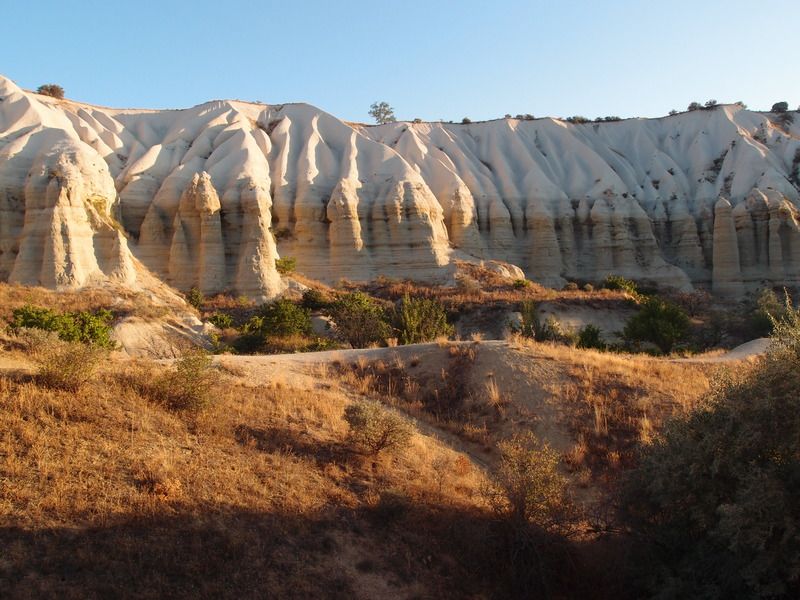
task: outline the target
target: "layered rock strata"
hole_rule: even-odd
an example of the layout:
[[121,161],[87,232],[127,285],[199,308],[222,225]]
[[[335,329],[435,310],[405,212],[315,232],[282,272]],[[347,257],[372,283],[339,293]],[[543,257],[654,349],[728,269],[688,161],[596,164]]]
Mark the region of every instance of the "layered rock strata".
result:
[[0,77],[0,280],[59,287],[79,287],[112,279],[135,287],[138,273],[146,269],[180,290],[196,287],[209,294],[226,290],[261,298],[275,297],[284,287],[274,265],[278,256],[291,256],[304,274],[327,281],[370,279],[380,275],[439,281],[452,281],[454,259],[501,261],[519,266],[529,278],[554,286],[569,280],[599,280],[612,273],[687,290],[699,285],[731,297],[764,285],[797,285],[800,278],[800,125],[731,105],[668,117],[575,125],[552,119],[523,120],[507,119],[474,124],[397,123],[373,127],[349,124],[306,104],[266,105],[221,100],[178,111],[116,110],[54,99],[27,92]]

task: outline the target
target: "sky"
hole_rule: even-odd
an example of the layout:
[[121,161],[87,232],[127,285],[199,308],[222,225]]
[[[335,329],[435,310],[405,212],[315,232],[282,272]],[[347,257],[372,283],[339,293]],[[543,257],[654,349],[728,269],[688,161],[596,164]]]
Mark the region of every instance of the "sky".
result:
[[672,109],[684,110],[691,101],[745,102],[751,109],[768,110],[775,101],[788,101],[792,110],[800,104],[800,79],[797,75],[795,23],[799,14],[797,0],[677,0],[445,1],[441,0],[303,1],[192,0],[188,1],[0,0],[4,15],[3,51],[0,57],[0,73],[28,90],[45,83],[58,83],[72,100],[113,107],[184,108],[214,99],[231,98],[269,103],[308,102],[345,120],[369,122],[368,107],[375,101],[388,101],[399,119],[481,120],[528,112],[537,116],[662,116]]

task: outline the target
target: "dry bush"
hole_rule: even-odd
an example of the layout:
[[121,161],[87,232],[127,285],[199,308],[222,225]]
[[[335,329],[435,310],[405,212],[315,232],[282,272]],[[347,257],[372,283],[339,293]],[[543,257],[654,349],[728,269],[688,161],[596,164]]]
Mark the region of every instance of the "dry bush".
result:
[[344,418],[349,427],[348,438],[357,448],[369,454],[376,455],[384,450],[399,452],[407,448],[414,431],[413,426],[405,419],[394,411],[383,408],[378,403],[359,401],[347,407],[344,413]]
[[493,473],[492,484],[485,491],[488,501],[497,512],[506,516],[515,523],[530,523],[544,530],[556,530],[566,527],[569,520],[564,510],[570,505],[566,497],[567,481],[559,472],[560,455],[546,443],[539,440],[531,433],[517,435],[498,444],[501,458],[497,470]]
[[34,329],[24,329],[19,332],[17,337],[28,350],[28,355],[37,366],[37,377],[44,386],[76,393],[93,379],[101,363],[108,355],[108,350],[94,345],[60,340],[57,333]]
[[197,349],[188,351],[175,361],[174,368],[153,378],[152,380],[139,382],[139,389],[152,400],[171,410],[180,411],[198,412],[206,408],[213,402],[219,380],[219,375],[212,367],[212,357],[202,350]]

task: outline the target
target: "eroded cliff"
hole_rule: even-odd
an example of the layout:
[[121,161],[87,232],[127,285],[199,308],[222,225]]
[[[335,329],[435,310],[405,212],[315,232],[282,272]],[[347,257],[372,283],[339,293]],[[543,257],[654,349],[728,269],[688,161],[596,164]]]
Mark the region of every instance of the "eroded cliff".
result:
[[78,287],[110,279],[133,286],[144,269],[182,290],[195,286],[207,293],[228,290],[254,297],[275,297],[283,286],[274,264],[278,255],[295,257],[299,271],[321,280],[368,279],[380,275],[444,281],[451,279],[454,258],[498,259],[520,266],[531,279],[558,286],[567,279],[599,280],[612,273],[686,289],[699,284],[733,297],[765,283],[795,286],[800,278],[799,182],[800,126],[772,115],[726,106],[662,118],[576,125],[553,119],[524,120],[506,119],[475,124],[399,123],[373,127],[348,124],[306,104],[265,105],[220,100],[184,110],[160,111],[109,109],[38,96],[0,77],[0,280],[58,287]]

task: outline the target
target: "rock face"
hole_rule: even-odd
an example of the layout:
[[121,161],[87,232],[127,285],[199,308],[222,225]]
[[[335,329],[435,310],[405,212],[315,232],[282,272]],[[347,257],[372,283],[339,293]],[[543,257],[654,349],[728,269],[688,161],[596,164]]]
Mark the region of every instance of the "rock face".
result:
[[515,264],[530,278],[554,286],[569,279],[597,281],[612,273],[683,289],[698,285],[713,287],[714,293],[735,296],[764,284],[797,285],[800,278],[800,124],[782,124],[772,115],[726,106],[668,117],[575,125],[552,119],[525,121],[509,119],[474,124],[397,123],[373,127],[348,124],[306,104],[266,105],[221,100],[178,111],[116,110],[52,99],[22,90],[0,76],[0,279],[56,287],[79,287],[111,279],[133,286],[143,269],[181,290],[196,286],[207,294],[225,290],[260,298],[276,297],[285,287],[274,267],[278,256],[294,256],[299,272],[321,280],[368,279],[379,275],[450,281],[455,257]]

